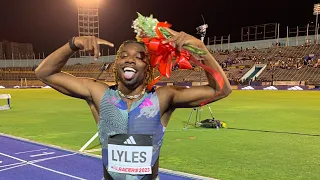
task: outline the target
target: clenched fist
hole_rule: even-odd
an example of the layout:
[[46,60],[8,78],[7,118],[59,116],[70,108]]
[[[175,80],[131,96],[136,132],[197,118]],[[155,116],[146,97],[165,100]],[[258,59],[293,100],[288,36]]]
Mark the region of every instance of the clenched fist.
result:
[[81,36],[79,37],[75,37],[74,41],[74,45],[81,50],[85,50],[84,51],[89,53],[94,54],[94,58],[97,59],[100,55],[100,46],[101,44],[111,46],[109,47],[114,47],[114,44],[111,43],[105,40],[97,38],[93,36]]

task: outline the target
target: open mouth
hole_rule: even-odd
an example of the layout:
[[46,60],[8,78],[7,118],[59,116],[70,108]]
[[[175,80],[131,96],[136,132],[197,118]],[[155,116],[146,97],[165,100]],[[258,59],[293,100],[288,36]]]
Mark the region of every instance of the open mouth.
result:
[[133,68],[129,67],[125,67],[124,69],[123,67],[124,72],[134,72],[135,74],[136,70]]
[[136,72],[137,71],[133,68],[129,67],[124,67],[126,68],[123,68],[124,73],[124,77],[128,80],[132,79]]

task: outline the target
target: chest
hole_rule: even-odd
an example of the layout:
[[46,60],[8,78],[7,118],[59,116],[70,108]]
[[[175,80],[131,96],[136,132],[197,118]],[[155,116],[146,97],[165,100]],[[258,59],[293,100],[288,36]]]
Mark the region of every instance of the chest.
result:
[[134,134],[132,133],[145,134],[153,134],[161,127],[160,112],[159,104],[157,96],[150,94],[148,94],[140,100],[129,105],[121,99],[115,96],[105,96],[103,99],[104,103],[101,103],[100,112],[100,122],[102,126],[107,127],[108,134],[119,133],[126,133]]

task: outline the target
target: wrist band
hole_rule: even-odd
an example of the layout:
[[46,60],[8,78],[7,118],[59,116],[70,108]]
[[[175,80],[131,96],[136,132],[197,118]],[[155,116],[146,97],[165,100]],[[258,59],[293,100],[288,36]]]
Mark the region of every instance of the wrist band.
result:
[[74,43],[75,37],[71,38],[69,41],[69,45],[71,49],[71,50],[76,51],[80,50],[80,48],[76,47]]

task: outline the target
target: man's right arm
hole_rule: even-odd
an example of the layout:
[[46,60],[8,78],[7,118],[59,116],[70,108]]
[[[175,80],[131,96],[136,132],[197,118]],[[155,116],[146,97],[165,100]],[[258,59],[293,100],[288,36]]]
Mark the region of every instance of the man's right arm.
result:
[[[94,79],[86,78],[78,78],[70,74],[61,71],[67,62],[74,52],[70,47],[68,43],[67,43],[48,56],[47,58],[42,61],[40,65],[36,68],[35,73],[36,75],[41,81],[62,93],[69,96],[84,99],[91,99],[90,87],[94,86],[95,83],[97,83]],[[106,44],[112,46],[112,44],[106,41],[98,39],[94,37],[79,37],[75,39],[74,43],[77,47],[86,51],[94,53],[95,58],[98,58],[99,54],[99,47],[98,43],[101,44]]]

